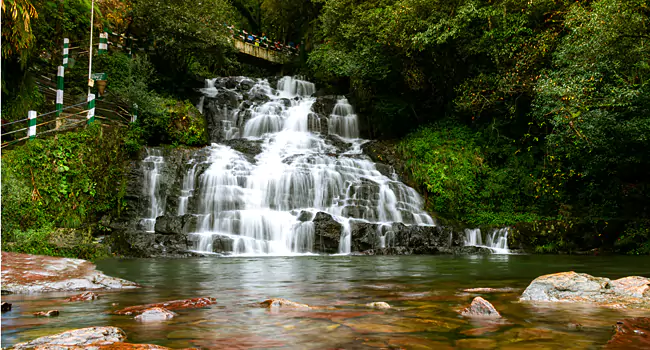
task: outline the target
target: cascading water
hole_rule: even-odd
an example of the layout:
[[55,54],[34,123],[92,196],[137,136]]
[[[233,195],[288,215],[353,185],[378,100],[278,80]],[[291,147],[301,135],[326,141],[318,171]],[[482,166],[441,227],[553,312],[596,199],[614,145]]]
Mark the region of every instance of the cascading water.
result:
[[[364,222],[381,224],[377,234],[382,240],[382,247],[390,245],[394,234],[389,229],[391,224],[400,222],[409,225],[434,225],[433,219],[422,210],[422,200],[415,190],[379,172],[373,162],[361,153],[361,145],[367,141],[359,139],[359,130],[357,118],[352,107],[345,98],[340,98],[329,115],[318,115],[313,110],[315,87],[312,83],[292,77],[284,77],[277,82],[277,89],[271,88],[267,80],[251,81],[244,98],[234,87],[228,87],[213,80],[206,82],[204,108],[218,115],[220,124],[213,122],[212,136],[224,141],[240,138],[260,145],[261,151],[252,159],[228,146],[216,143],[200,152],[186,165],[177,214],[194,214],[198,219],[196,229],[190,233],[196,251],[206,252],[225,251],[234,254],[261,254],[284,255],[314,252],[316,223],[298,219],[306,211],[313,218],[318,211],[330,214],[333,220],[340,223],[339,253],[351,253],[352,222]],[[236,108],[218,101],[243,100]],[[334,144],[332,137],[340,140]]]
[[510,252],[508,245],[508,237],[509,229],[507,228],[494,229],[486,235],[485,244],[480,229],[465,229],[465,246],[473,246],[489,248],[496,254],[509,254]]
[[164,164],[164,158],[161,151],[157,149],[148,148],[146,149],[147,155],[142,162],[144,177],[143,195],[148,199],[149,203],[144,218],[141,219],[140,223],[143,229],[148,232],[154,232],[156,218],[164,213],[165,202],[161,195],[159,190],[160,184],[160,175],[161,169]]

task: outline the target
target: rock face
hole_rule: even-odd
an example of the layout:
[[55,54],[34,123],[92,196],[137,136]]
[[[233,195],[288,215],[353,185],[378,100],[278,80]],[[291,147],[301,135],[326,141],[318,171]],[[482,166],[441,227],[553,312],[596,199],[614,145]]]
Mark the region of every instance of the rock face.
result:
[[558,302],[588,302],[604,304],[617,303],[642,307],[650,307],[650,279],[637,276],[627,277],[612,281],[607,278],[596,277],[586,274],[571,271],[541,276],[532,281],[523,293],[520,300],[525,301]]
[[98,294],[91,292],[86,292],[81,294],[73,296],[65,300],[70,302],[81,301],[88,301],[100,299]]
[[86,328],[73,330],[50,336],[46,336],[38,338],[29,342],[20,343],[15,345],[14,349],[19,350],[37,348],[62,348],[71,347],[102,346],[124,341],[127,335],[120,328],[114,327],[90,327]]
[[269,299],[259,304],[262,306],[268,308],[272,310],[285,309],[289,309],[308,310],[312,308],[309,305],[295,302],[285,299],[279,298],[274,299]]
[[202,297],[198,298],[180,300],[176,300],[158,303],[157,303],[128,307],[111,313],[121,315],[139,315],[150,309],[157,308],[161,308],[167,310],[187,309],[198,308],[202,308],[216,303],[216,299],[209,297]]
[[2,290],[14,293],[27,293],[42,292],[88,290],[137,288],[138,284],[117,278],[107,276],[95,269],[95,265],[85,260],[2,252]]
[[625,319],[617,322],[614,327],[615,333],[611,340],[606,344],[605,349],[650,349],[650,318],[640,317],[639,318]]
[[339,222],[335,221],[331,215],[323,212],[317,212],[313,220],[315,233],[314,248],[315,251],[325,253],[336,253],[338,252],[342,226]]
[[144,310],[141,314],[134,317],[137,321],[144,322],[154,322],[167,320],[172,318],[176,316],[177,314],[166,309],[161,307],[154,307],[149,309]]
[[469,317],[492,318],[500,318],[501,316],[499,312],[495,309],[493,305],[482,297],[475,297],[472,301],[469,307],[465,308],[461,313],[462,316]]

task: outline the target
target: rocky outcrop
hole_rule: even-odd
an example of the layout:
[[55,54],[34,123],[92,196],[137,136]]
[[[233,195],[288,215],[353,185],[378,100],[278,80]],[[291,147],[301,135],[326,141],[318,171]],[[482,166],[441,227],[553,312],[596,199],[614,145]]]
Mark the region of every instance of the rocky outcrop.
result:
[[87,290],[138,288],[137,284],[121,279],[107,276],[95,269],[95,265],[85,260],[2,252],[2,292],[21,293]]
[[547,302],[586,302],[602,304],[619,304],[639,307],[650,308],[650,279],[644,277],[634,276],[614,280],[571,271],[545,275],[534,279],[523,293],[520,299],[522,301]]
[[338,253],[339,245],[341,235],[342,225],[338,222],[329,214],[322,212],[317,212],[313,220],[315,236],[314,245],[314,251],[322,253]]
[[285,299],[279,298],[274,299],[269,299],[264,301],[260,303],[261,306],[268,308],[272,310],[286,309],[301,310],[308,310],[312,308],[309,305],[295,302]]
[[471,302],[470,306],[461,311],[461,315],[467,317],[492,318],[499,318],[502,316],[500,314],[493,305],[482,297],[476,297]]
[[163,308],[169,311],[170,310],[184,309],[201,308],[216,304],[216,299],[211,297],[202,297],[190,299],[178,300],[142,305],[128,307],[111,313],[118,315],[139,315],[152,308]]
[[642,317],[626,319],[617,322],[614,327],[615,333],[611,340],[606,344],[605,349],[650,349],[650,318]]
[[67,331],[54,335],[41,337],[31,341],[17,344],[12,348],[18,350],[40,348],[67,348],[72,347],[103,346],[124,341],[126,338],[124,331],[116,327],[91,327]]
[[161,307],[153,307],[145,310],[140,314],[134,317],[135,320],[142,322],[156,322],[163,321],[174,318],[177,314],[166,309]]

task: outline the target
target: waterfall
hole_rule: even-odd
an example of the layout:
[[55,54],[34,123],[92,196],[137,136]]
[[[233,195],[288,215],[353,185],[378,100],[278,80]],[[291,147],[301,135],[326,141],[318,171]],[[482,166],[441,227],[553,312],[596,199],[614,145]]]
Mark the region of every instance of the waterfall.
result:
[[493,253],[500,254],[509,254],[510,252],[508,246],[508,238],[509,228],[492,229],[486,236],[485,245],[480,229],[465,229],[465,239],[464,246],[472,246],[483,247],[491,249]]
[[140,222],[143,229],[148,232],[154,232],[156,218],[164,214],[165,200],[160,193],[160,172],[165,162],[162,153],[159,149],[146,148],[147,155],[142,162],[144,177],[143,195],[148,199],[149,204],[145,214]]
[[[194,250],[202,252],[227,252],[234,255],[285,255],[313,253],[318,230],[313,220],[317,211],[329,214],[335,225],[341,224],[338,253],[349,254],[352,249],[352,222],[378,223],[381,227],[379,234],[385,247],[390,247],[394,240],[394,233],[389,230],[393,222],[409,225],[434,225],[433,219],[422,210],[423,200],[415,190],[398,181],[396,177],[383,175],[371,160],[361,152],[361,145],[368,141],[359,139],[358,119],[353,108],[345,98],[339,98],[329,114],[317,115],[312,108],[317,99],[311,96],[317,91],[313,83],[294,77],[283,77],[277,83],[277,89],[272,88],[268,81],[240,77],[229,80],[210,79],[206,81],[202,106],[214,117],[212,137],[217,130],[219,140],[231,140],[257,144],[261,150],[254,157],[244,154],[225,144],[215,143],[195,153],[185,166],[177,215],[192,214],[197,218],[197,224],[189,233]],[[322,133],[336,134],[343,140],[335,144]],[[238,89],[245,82],[247,87]],[[302,218],[301,212],[310,218]]]

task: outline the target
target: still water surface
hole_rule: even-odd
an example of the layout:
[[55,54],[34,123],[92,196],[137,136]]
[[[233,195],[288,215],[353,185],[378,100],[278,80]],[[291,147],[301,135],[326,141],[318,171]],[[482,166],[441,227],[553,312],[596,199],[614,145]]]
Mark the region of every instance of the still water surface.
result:
[[[650,259],[646,257],[607,256],[603,257],[563,256],[496,255],[487,257],[413,256],[335,256],[106,260],[98,262],[98,268],[107,274],[140,283],[143,289],[115,292],[101,292],[102,299],[90,302],[66,303],[63,298],[77,293],[54,293],[26,296],[4,296],[2,300],[14,303],[13,311],[2,315],[2,347],[75,328],[108,325],[121,327],[127,333],[129,342],[158,344],[175,348],[192,347],[229,349],[268,348],[313,349],[378,349],[382,348],[433,349],[489,348],[580,349],[600,348],[611,336],[612,325],[619,318],[645,316],[643,311],[611,309],[585,305],[535,305],[516,302],[518,297],[531,280],[543,274],[572,270],[612,279],[632,275],[650,276]],[[201,296],[214,296],[219,304],[207,309],[179,310],[177,318],[159,323],[140,323],[128,316],[109,315],[109,311],[128,306]],[[498,322],[467,320],[456,313],[479,295],[492,302],[505,318]],[[264,300],[279,297],[318,306],[328,306],[334,309],[301,312],[291,311],[271,312],[254,305]],[[465,293],[462,289],[475,287],[518,288],[514,293],[481,294]],[[394,308],[384,311],[365,309],[363,304],[374,301],[386,301]],[[57,308],[61,313],[57,318],[35,318],[30,313]]]

